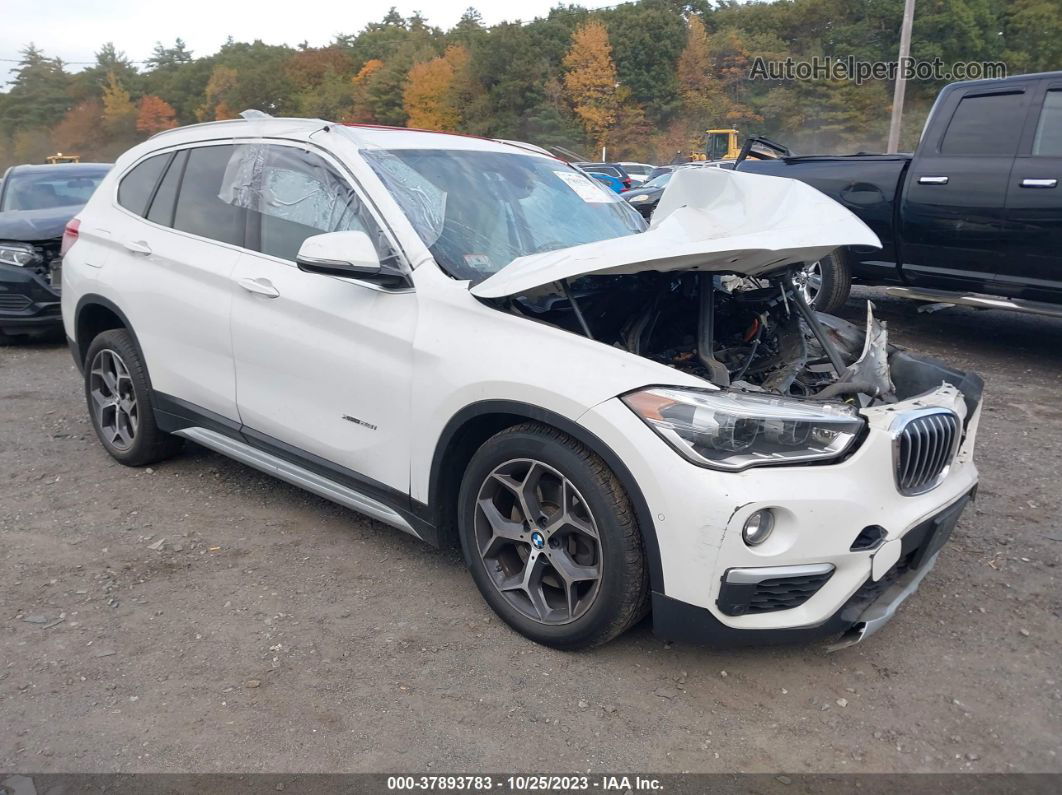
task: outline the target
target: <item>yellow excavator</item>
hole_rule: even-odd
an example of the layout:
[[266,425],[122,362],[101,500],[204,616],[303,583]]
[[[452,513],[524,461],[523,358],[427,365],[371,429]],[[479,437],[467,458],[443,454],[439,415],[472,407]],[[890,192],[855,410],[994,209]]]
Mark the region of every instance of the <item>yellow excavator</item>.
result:
[[704,132],[703,143],[699,141],[692,147],[689,156],[689,161],[705,161],[732,160],[737,158],[741,150],[738,129],[709,129]]

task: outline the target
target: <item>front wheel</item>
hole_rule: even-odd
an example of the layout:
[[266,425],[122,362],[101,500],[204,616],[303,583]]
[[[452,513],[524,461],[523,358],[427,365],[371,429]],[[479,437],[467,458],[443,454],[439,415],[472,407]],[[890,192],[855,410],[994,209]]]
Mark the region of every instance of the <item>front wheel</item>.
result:
[[834,312],[845,304],[851,291],[851,275],[842,251],[838,249],[817,261],[805,264],[803,268],[796,273],[795,283],[807,303],[816,311],[827,313]]
[[639,530],[629,499],[613,473],[601,459],[582,444],[551,427],[528,422],[505,430],[488,440],[473,457],[464,475],[459,496],[459,534],[466,562],[484,599],[510,626],[534,641],[564,650],[598,646],[623,632],[644,614],[649,583]]

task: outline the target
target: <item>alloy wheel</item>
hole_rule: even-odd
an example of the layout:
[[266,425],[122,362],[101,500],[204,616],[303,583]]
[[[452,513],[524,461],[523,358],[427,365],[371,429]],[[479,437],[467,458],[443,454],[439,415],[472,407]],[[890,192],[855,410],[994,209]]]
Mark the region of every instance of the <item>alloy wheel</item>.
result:
[[96,354],[90,367],[89,389],[96,420],[100,433],[106,442],[119,451],[128,450],[134,444],[139,422],[138,406],[131,376],[128,367],[118,353],[110,349],[103,349]]
[[795,275],[794,281],[796,287],[801,293],[805,301],[811,307],[821,290],[823,277],[821,260],[804,265]]
[[541,623],[553,625],[570,623],[586,613],[599,593],[602,574],[602,558],[598,526],[586,502],[570,480],[550,465],[531,459],[514,459],[497,466],[484,481],[477,495],[474,524],[476,547],[488,576],[501,595],[524,616]]

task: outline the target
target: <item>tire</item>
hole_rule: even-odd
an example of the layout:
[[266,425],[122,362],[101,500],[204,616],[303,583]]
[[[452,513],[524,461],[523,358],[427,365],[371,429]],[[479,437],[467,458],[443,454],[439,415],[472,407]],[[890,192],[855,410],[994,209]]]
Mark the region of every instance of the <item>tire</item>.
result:
[[[807,264],[803,271],[803,277],[808,286],[805,290],[805,297],[816,312],[833,313],[845,304],[850,294],[852,284],[850,271],[842,250],[838,249],[814,263]],[[808,296],[817,268],[819,283],[812,296]]]
[[145,466],[173,456],[182,447],[182,440],[160,431],[156,425],[150,385],[145,366],[129,332],[123,328],[103,332],[92,340],[85,358],[84,388],[90,418],[99,439],[106,450],[117,461],[128,466]]
[[[648,572],[636,518],[626,492],[603,460],[579,442],[553,428],[539,423],[525,423],[502,431],[485,442],[473,456],[463,476],[458,502],[458,529],[465,560],[484,599],[509,626],[537,643],[565,650],[589,648],[606,642],[635,624],[647,611]],[[520,519],[529,513],[539,515],[533,527]]]

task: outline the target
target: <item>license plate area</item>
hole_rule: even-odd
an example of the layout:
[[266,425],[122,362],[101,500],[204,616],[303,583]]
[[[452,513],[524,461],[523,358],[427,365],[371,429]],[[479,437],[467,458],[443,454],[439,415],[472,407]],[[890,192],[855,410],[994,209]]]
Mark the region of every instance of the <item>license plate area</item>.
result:
[[912,539],[912,543],[906,551],[913,551],[910,561],[910,568],[919,568],[936,554],[950,538],[960,516],[970,499],[968,494],[941,513],[924,523],[919,539]]

